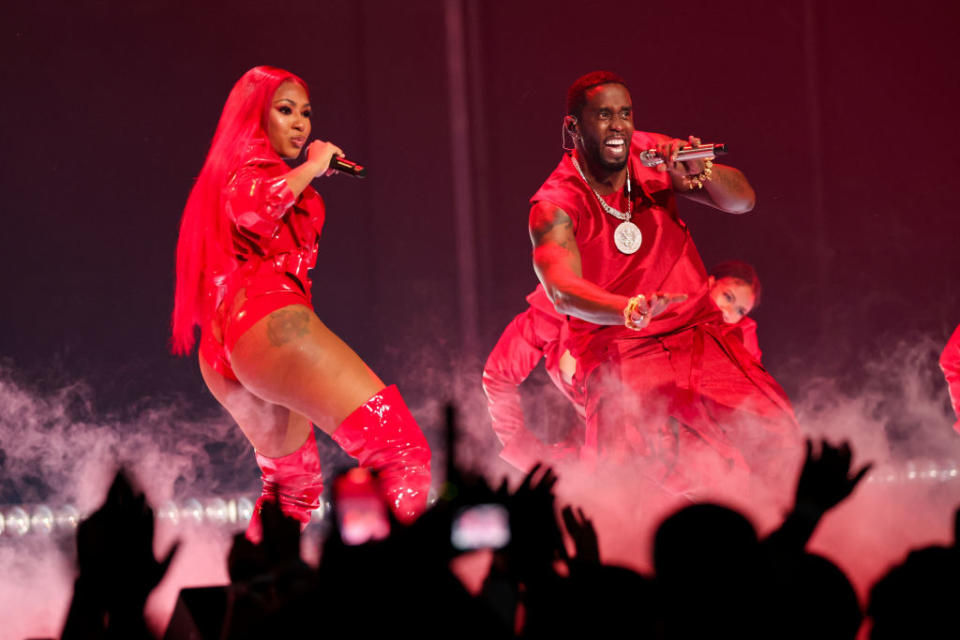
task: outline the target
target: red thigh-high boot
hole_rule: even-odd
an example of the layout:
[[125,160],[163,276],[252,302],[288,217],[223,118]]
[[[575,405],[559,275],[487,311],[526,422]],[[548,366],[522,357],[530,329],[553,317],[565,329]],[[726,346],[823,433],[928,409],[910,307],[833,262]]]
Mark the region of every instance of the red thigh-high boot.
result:
[[427,496],[431,480],[430,467],[431,448],[396,387],[391,385],[378,392],[346,418],[332,435],[332,439],[359,462],[360,466],[373,470],[378,474],[382,488],[396,517],[402,522],[409,523],[426,510]]
[[302,446],[292,453],[276,458],[271,458],[256,452],[257,463],[262,472],[261,478],[263,486],[262,494],[257,500],[252,517],[245,535],[251,542],[259,543],[262,538],[262,527],[260,513],[264,500],[278,500],[283,513],[300,521],[304,527],[308,524],[312,513],[318,507],[323,487],[321,467],[314,430],[311,424],[308,437]]

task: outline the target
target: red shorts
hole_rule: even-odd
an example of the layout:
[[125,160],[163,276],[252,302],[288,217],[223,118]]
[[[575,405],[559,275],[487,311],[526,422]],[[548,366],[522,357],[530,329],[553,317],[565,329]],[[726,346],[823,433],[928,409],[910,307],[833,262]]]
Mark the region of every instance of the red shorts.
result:
[[309,279],[305,284],[291,274],[274,271],[269,263],[250,266],[245,265],[231,277],[225,295],[210,318],[203,323],[199,350],[200,354],[213,369],[225,377],[238,381],[230,363],[230,355],[240,337],[256,323],[277,309],[292,305],[302,305],[312,309]]

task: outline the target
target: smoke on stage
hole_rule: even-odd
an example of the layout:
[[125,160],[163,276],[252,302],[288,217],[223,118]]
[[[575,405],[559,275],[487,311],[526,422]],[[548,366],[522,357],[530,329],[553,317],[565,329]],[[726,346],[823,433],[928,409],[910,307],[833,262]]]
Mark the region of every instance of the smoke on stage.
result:
[[[960,456],[936,362],[939,340],[924,339],[893,345],[865,364],[855,380],[808,375],[800,358],[786,367],[795,408],[806,435],[852,443],[856,466],[872,460],[875,469],[850,499],[826,516],[809,548],[832,559],[846,571],[862,595],[891,564],[901,561],[910,548],[949,541],[960,478],[955,475]],[[84,514],[101,504],[116,467],[125,466],[155,508],[170,499],[256,491],[257,474],[250,446],[225,412],[195,418],[195,398],[146,399],[121,415],[98,415],[95,392],[81,380],[51,392],[30,389],[9,365],[0,368],[0,503],[74,505]],[[655,493],[641,473],[562,470],[556,507],[571,503],[581,506],[597,525],[604,561],[649,571],[651,534],[663,516],[686,503],[683,498]],[[514,484],[523,476],[500,461],[479,384],[479,367],[455,366],[426,352],[405,362],[405,368],[418,374],[403,392],[435,449],[434,469],[443,470],[442,409],[450,398],[458,402],[461,429],[457,463],[484,474],[496,485],[506,474]],[[6,631],[18,636],[58,635],[75,576],[73,537],[29,535],[17,539],[0,535],[0,568],[4,575],[0,592]],[[181,587],[226,583],[226,558],[233,530],[208,527],[174,527],[158,522],[156,549],[159,555],[177,538],[185,541],[166,579],[147,605],[153,628],[163,629]],[[735,506],[749,516],[763,536],[777,526],[791,496],[768,496],[768,500],[749,500],[734,487],[719,487],[708,499]],[[527,416],[531,428],[546,434],[573,415],[561,402],[535,400]],[[545,399],[558,394],[543,377],[524,384],[524,396]],[[326,465],[335,472],[343,458]],[[470,571],[484,571],[476,563]]]

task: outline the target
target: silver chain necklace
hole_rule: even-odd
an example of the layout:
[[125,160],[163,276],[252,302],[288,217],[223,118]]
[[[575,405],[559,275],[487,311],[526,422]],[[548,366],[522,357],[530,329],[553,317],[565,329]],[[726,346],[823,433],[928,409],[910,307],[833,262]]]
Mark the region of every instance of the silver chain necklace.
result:
[[631,222],[632,212],[631,183],[629,165],[627,165],[626,183],[628,206],[626,212],[622,212],[608,204],[588,181],[575,156],[571,154],[571,160],[584,182],[590,189],[605,212],[622,221],[616,228],[614,234],[614,241],[617,248],[620,252],[628,255],[636,252],[642,244],[642,234],[639,228]]

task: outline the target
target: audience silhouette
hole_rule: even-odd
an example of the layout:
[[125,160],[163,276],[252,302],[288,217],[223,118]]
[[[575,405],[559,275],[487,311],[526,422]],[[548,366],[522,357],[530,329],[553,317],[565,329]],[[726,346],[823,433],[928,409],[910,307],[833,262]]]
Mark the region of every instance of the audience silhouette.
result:
[[[231,583],[226,589],[226,605],[214,637],[223,640],[270,637],[384,637],[398,635],[432,638],[532,638],[631,636],[666,640],[710,637],[855,639],[864,619],[855,590],[840,568],[825,557],[807,552],[806,546],[823,515],[849,496],[871,467],[853,470],[849,445],[807,442],[806,457],[797,481],[793,507],[778,529],[762,540],[747,517],[720,504],[693,503],[665,518],[654,537],[652,576],[602,562],[597,532],[584,509],[568,505],[557,511],[554,491],[558,477],[552,469],[536,464],[512,492],[505,482],[494,490],[483,478],[455,466],[455,413],[447,413],[448,475],[432,508],[412,524],[400,525],[386,508],[390,535],[353,545],[340,534],[338,503],[322,547],[319,566],[313,569],[300,558],[301,528],[272,502],[263,507],[263,540],[256,546],[238,533],[227,560]],[[78,578],[62,638],[151,638],[142,611],[148,595],[164,576],[177,550],[177,543],[158,561],[153,552],[154,513],[122,469],[117,474],[102,507],[79,525],[77,539]],[[956,626],[952,606],[959,598],[960,548],[931,547],[913,552],[873,587],[867,609],[872,639],[919,637]],[[479,505],[497,505],[508,514],[509,542],[493,549],[491,566],[479,593],[471,594],[450,569],[452,560],[465,551],[450,536],[458,517]]]

